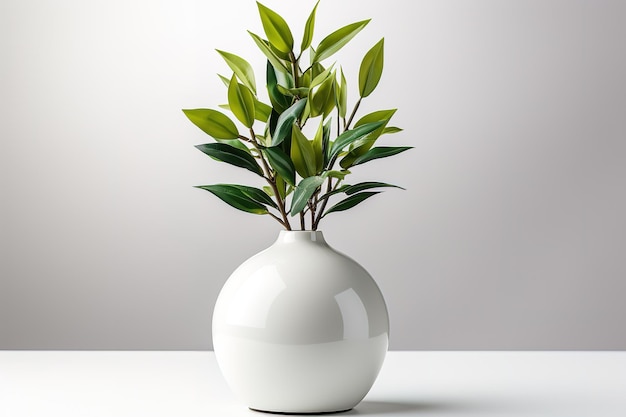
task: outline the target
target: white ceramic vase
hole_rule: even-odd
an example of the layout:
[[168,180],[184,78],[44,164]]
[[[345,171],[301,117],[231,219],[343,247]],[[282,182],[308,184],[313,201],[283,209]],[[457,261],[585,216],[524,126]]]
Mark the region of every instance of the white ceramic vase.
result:
[[281,231],[277,240],[272,246],[249,259],[234,271],[219,294],[213,316],[213,344],[218,364],[229,386],[250,409],[280,413],[322,413],[349,410],[362,400],[373,384],[382,365],[388,346],[388,313],[380,290],[368,272],[355,261],[331,248],[319,231]]

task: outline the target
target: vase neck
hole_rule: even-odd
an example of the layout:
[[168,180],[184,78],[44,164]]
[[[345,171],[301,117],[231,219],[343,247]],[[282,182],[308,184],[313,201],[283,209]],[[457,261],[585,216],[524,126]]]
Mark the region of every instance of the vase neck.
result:
[[307,242],[318,243],[322,244],[326,244],[322,231],[291,231],[281,230],[276,243],[284,243]]

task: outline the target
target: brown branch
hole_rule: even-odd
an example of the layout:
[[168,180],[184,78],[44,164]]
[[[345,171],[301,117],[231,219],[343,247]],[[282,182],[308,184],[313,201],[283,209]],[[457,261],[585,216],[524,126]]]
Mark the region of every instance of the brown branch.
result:
[[[328,202],[329,198],[324,198],[324,201],[323,201],[319,211],[317,214],[317,217],[313,225],[313,230],[317,230],[318,227],[322,216]],[[326,193],[327,193],[331,192],[332,188],[332,177],[329,177],[328,180],[327,185],[327,189]]]
[[351,124],[356,113],[360,105],[362,98],[359,98],[355,105],[355,106],[349,118],[347,123],[344,128],[344,131],[348,130],[350,125]]
[[250,133],[253,139],[251,142],[255,148],[259,153],[265,174],[264,178],[268,182],[274,193],[275,201],[276,199],[279,209],[279,211],[282,217],[282,223],[286,230],[292,230],[286,212],[284,202],[280,195],[276,182],[271,170],[260,149],[256,140],[256,137],[252,128],[250,128]]

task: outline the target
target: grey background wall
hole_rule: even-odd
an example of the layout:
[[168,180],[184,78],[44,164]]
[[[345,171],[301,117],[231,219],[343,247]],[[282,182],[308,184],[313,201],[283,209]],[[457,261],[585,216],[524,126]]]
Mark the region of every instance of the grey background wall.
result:
[[[363,105],[363,112],[398,107],[393,123],[406,129],[386,143],[412,144],[415,149],[394,159],[374,162],[355,173],[356,180],[376,179],[402,184],[408,191],[390,191],[349,212],[329,216],[323,229],[330,243],[360,261],[376,277],[388,301],[392,323],[391,349],[624,349],[626,308],[626,183],[626,2],[618,1],[549,0],[545,1],[321,1],[316,38],[348,22],[374,17],[370,25],[337,56],[354,88],[361,56],[383,35],[386,39],[386,67],[380,87]],[[210,140],[184,118],[181,108],[215,107],[225,101],[224,89],[215,73],[229,73],[214,48],[227,50],[249,58],[262,81],[264,61],[244,29],[262,33],[254,1],[155,1],[3,0],[0,5],[0,349],[209,349],[211,309],[221,285],[237,264],[274,241],[278,229],[270,219],[237,212],[192,185],[257,180],[239,170],[210,161],[192,146]],[[286,16],[298,38],[312,2],[265,0],[265,4]]]

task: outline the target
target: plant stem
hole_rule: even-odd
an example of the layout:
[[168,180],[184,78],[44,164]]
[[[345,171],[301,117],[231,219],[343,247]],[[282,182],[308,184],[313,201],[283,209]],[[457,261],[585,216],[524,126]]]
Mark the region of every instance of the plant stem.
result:
[[351,123],[360,105],[362,98],[359,98],[355,105],[355,106],[349,118],[347,123],[344,128],[344,131],[348,130]]
[[[304,74],[308,71],[312,69],[313,68],[313,64],[311,65],[303,71],[301,72]],[[299,59],[301,57],[298,57],[298,61]]]
[[[257,143],[255,134],[252,128],[250,128],[251,142],[255,148],[259,153],[265,174],[265,179],[269,184],[272,189],[279,208],[280,213],[282,217],[282,222],[279,222],[288,230],[292,230],[291,226],[286,213],[284,202],[280,195],[276,182],[275,178],[272,174],[271,168],[269,166],[263,154],[259,148]],[[272,215],[272,217],[277,217]]]
[[298,60],[292,52],[289,53],[289,58],[291,63],[292,69],[292,74],[294,81],[294,87],[297,88],[299,87],[298,72]]
[[283,220],[282,220],[277,216],[270,212],[267,213],[284,227],[288,230],[290,230],[291,229],[287,229],[287,224],[285,224]]
[[[315,220],[312,226],[313,230],[317,230],[325,209],[327,205],[329,198],[325,198],[322,204]],[[346,124],[344,117],[344,132],[348,130],[352,122],[361,103],[362,97],[360,97],[356,103],[350,116]],[[332,179],[330,176],[327,183],[327,193],[331,192],[334,189],[340,184],[341,180],[338,180],[334,188],[332,185]],[[336,161],[336,157],[330,161],[328,169],[331,170]],[[338,130],[337,135],[339,135],[339,119],[338,122]]]
[[[313,223],[313,227],[312,225],[313,230],[317,230],[320,221],[329,199],[325,198],[322,204],[318,213],[317,212],[317,217]],[[332,188],[332,177],[329,177],[327,183],[327,189],[326,193],[330,192]]]
[[314,232],[316,230],[315,223],[315,209],[317,206],[317,194],[315,197],[315,201],[313,202],[309,205],[311,220],[311,228]]
[[305,221],[304,213],[302,212],[299,213],[300,218],[300,222],[301,230],[306,230]]

